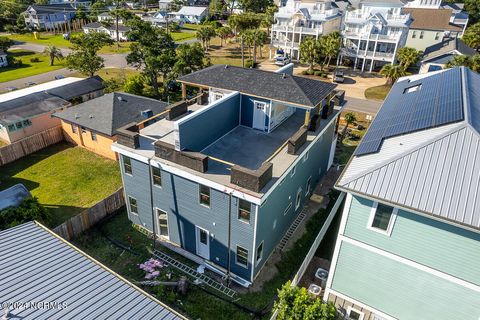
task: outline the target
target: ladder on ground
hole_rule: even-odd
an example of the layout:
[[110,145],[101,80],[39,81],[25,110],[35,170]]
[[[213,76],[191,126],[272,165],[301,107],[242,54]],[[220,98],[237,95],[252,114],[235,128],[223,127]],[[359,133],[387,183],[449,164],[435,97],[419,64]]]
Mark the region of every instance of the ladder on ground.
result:
[[223,294],[231,298],[235,296],[236,292],[233,290],[205,275],[198,272],[194,269],[180,262],[166,254],[160,251],[155,250],[153,254],[155,257],[160,259],[173,267],[190,276],[200,281],[211,288],[222,293]]
[[299,213],[294,221],[287,231],[284,236],[279,243],[278,247],[277,247],[280,251],[284,250],[288,242],[301,222],[303,221],[306,216],[307,210],[305,206],[300,213]]

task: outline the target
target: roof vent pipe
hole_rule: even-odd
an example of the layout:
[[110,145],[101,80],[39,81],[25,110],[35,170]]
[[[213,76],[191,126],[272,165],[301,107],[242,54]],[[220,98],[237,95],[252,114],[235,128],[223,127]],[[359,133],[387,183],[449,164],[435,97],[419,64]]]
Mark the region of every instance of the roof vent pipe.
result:
[[287,78],[287,77],[286,73],[283,73],[282,76],[283,79]]
[[226,66],[223,68],[228,69],[228,65],[224,65]]

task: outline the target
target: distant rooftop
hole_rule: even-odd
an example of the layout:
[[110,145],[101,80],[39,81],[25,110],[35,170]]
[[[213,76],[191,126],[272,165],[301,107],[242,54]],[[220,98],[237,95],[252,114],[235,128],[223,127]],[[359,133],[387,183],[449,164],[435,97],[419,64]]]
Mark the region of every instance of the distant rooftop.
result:
[[16,184],[4,190],[0,191],[0,211],[9,207],[16,207],[20,205],[24,199],[30,197],[31,195],[30,193],[23,184]]
[[439,9],[417,8],[403,8],[402,10],[405,14],[410,13],[412,16],[413,21],[410,26],[411,29],[436,30],[441,31],[445,30],[450,31],[456,31],[461,32],[462,28],[458,26],[451,24],[450,20],[452,13],[452,9]]
[[244,94],[309,107],[316,107],[321,101],[327,97],[336,86],[335,84],[311,79],[303,77],[289,75],[255,69],[221,65],[215,65],[181,77],[177,81],[189,84],[228,90],[237,91]]
[[460,38],[456,38],[454,39],[450,39],[426,48],[423,56],[422,61],[429,61],[437,58],[444,55],[454,53],[452,52],[457,52],[463,55],[471,56],[477,53],[474,49],[465,44]]
[[[139,288],[113,272],[109,269],[41,225],[35,222],[29,222],[0,232],[0,251],[2,255],[0,262],[0,268],[2,272],[0,279],[1,302],[32,302],[58,304],[58,307],[42,308],[10,308],[7,319],[142,319],[174,320],[187,319],[182,316]],[[0,315],[4,312],[5,308],[1,308]]]

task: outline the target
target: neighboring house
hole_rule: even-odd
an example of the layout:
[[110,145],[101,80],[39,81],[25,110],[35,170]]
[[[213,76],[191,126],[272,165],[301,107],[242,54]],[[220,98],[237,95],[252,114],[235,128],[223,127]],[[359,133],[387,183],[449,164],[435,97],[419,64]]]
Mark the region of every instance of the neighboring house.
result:
[[332,302],[352,319],[366,320],[381,319],[393,319],[478,320],[480,316],[480,249],[480,118],[480,75],[462,67],[431,73],[401,78],[394,85],[380,110],[335,186],[347,194],[324,299]]
[[86,102],[70,108],[64,111],[55,113],[53,117],[61,119],[62,127],[67,140],[105,157],[112,159],[117,159],[116,153],[112,151],[111,144],[117,140],[117,130],[122,127],[133,122],[138,123],[164,111],[168,104],[157,100],[125,93],[110,93],[100,97]]
[[169,13],[169,17],[170,16],[183,23],[199,24],[200,23],[206,18],[208,11],[208,7],[187,6],[183,6],[179,11]]
[[[108,12],[104,12],[100,14],[97,17],[98,22],[106,21],[107,22],[114,23],[112,24],[116,23],[116,20],[114,16],[112,16],[112,14]],[[122,18],[119,17],[118,22],[119,24],[123,24],[123,22]]]
[[173,0],[159,0],[159,11],[167,12],[171,10]]
[[448,62],[452,60],[456,56],[461,55],[472,56],[477,53],[474,49],[465,44],[462,40],[457,38],[455,39],[451,39],[435,45],[428,47],[425,51],[421,61],[421,64],[419,73],[424,73],[433,71],[437,71],[445,68]]
[[433,10],[438,9],[444,9],[451,10],[451,13],[449,23],[458,26],[462,29],[461,36],[466,28],[469,19],[468,14],[464,9],[464,3],[442,3],[442,0],[415,0],[407,3],[405,7],[408,8],[431,9]]
[[[0,310],[3,319],[86,319],[90,318],[113,319],[170,319],[174,320],[187,319],[132,283],[108,268],[39,223],[32,221],[0,232],[0,250],[4,256],[3,262],[9,264],[2,267],[2,277],[0,283],[1,303],[10,303],[11,307],[4,308]],[[38,304],[38,307],[24,307],[24,303]]]
[[73,105],[96,97],[103,94],[103,83],[101,77],[93,77],[88,79],[74,78],[66,78],[52,81],[38,85],[14,91],[0,95],[0,139],[8,143],[12,143],[22,139],[49,129],[60,125],[60,120],[50,117],[53,112],[64,109]]
[[0,51],[0,67],[4,67],[8,66],[8,64],[7,53],[1,50]]
[[155,13],[155,14],[144,17],[142,17],[142,20],[150,22],[153,25],[159,27],[164,27],[169,23],[175,22],[176,23],[183,24],[183,22],[179,21],[178,22],[175,18],[171,18],[167,12],[163,11],[159,11]]
[[[108,26],[105,26],[98,22],[93,22],[83,26],[83,30],[85,34],[87,34],[92,31],[97,32],[101,32],[106,34],[110,36],[113,40],[117,40],[117,28],[115,22],[112,22],[112,24]],[[128,41],[129,39],[127,34],[131,29],[132,28],[122,25],[118,25],[118,30],[119,40],[122,41]]]
[[41,30],[46,29],[50,29],[56,26],[64,24],[69,22],[75,17],[77,9],[70,3],[61,3],[63,4],[42,5],[34,4],[30,5],[27,9],[23,14],[25,22],[27,28]]
[[22,203],[24,199],[31,197],[31,195],[27,188],[23,184],[19,183],[8,188],[4,190],[0,191],[0,211],[10,207],[18,207]]
[[172,105],[167,116],[144,128],[132,124],[118,131],[118,139],[112,149],[120,154],[120,162],[129,218],[133,223],[153,232],[163,241],[167,242],[179,253],[245,286],[250,285],[297,216],[317,183],[332,163],[336,142],[336,128],[341,108],[333,106],[330,102],[335,84],[292,75],[293,64],[281,69],[280,73],[220,65],[215,65],[179,78],[184,95],[188,86],[202,89],[197,101],[188,100]]
[[396,57],[398,49],[404,47],[407,39],[408,29],[411,22],[411,18],[410,14],[402,14],[402,8],[405,3],[403,0],[361,0],[359,4],[359,8],[352,11],[346,11],[342,26],[343,46],[340,53],[340,64],[346,56],[354,62],[354,69],[360,68],[362,72],[366,70],[372,71],[375,68],[379,68],[386,64],[392,64],[396,62]]
[[321,36],[336,31],[340,31],[341,19],[341,14],[337,7],[333,1],[324,1],[320,0],[314,1],[308,1],[288,0],[286,6],[280,8],[275,14],[276,23],[272,26],[271,33],[271,47],[282,50],[290,55],[294,60],[299,61],[300,57],[300,45],[303,40],[307,38],[313,38],[317,39]]
[[423,52],[428,47],[442,42],[447,39],[451,39],[459,37],[463,30],[461,27],[451,24],[450,21],[452,10],[448,9],[437,9],[415,8],[404,8],[403,12],[407,14],[411,14],[413,21],[410,26],[410,28],[405,46],[414,48]]
[[85,8],[89,8],[90,7],[92,2],[89,0],[49,0],[48,3],[48,4],[52,5],[63,4],[70,4],[75,8],[77,9],[81,7]]

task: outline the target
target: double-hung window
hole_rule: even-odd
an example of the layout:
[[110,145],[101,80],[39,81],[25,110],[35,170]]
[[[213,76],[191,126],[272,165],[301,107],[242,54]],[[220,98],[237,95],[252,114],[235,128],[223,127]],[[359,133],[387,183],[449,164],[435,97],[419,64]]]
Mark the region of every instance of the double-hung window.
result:
[[137,199],[130,196],[129,197],[129,202],[130,212],[134,214],[138,214],[138,212]]
[[250,221],[251,206],[250,202],[247,201],[242,199],[239,199],[238,215],[238,219],[244,222],[249,223]]
[[153,184],[157,186],[162,186],[161,169],[156,167],[152,167],[152,176]]
[[199,185],[199,203],[205,206],[210,207],[210,188],[206,186],[202,185]]
[[124,156],[122,157],[123,161],[124,172],[131,175],[132,173],[132,168],[131,159],[128,157]]
[[239,265],[246,267],[248,267],[248,250],[242,247],[237,245],[236,256],[236,263]]

